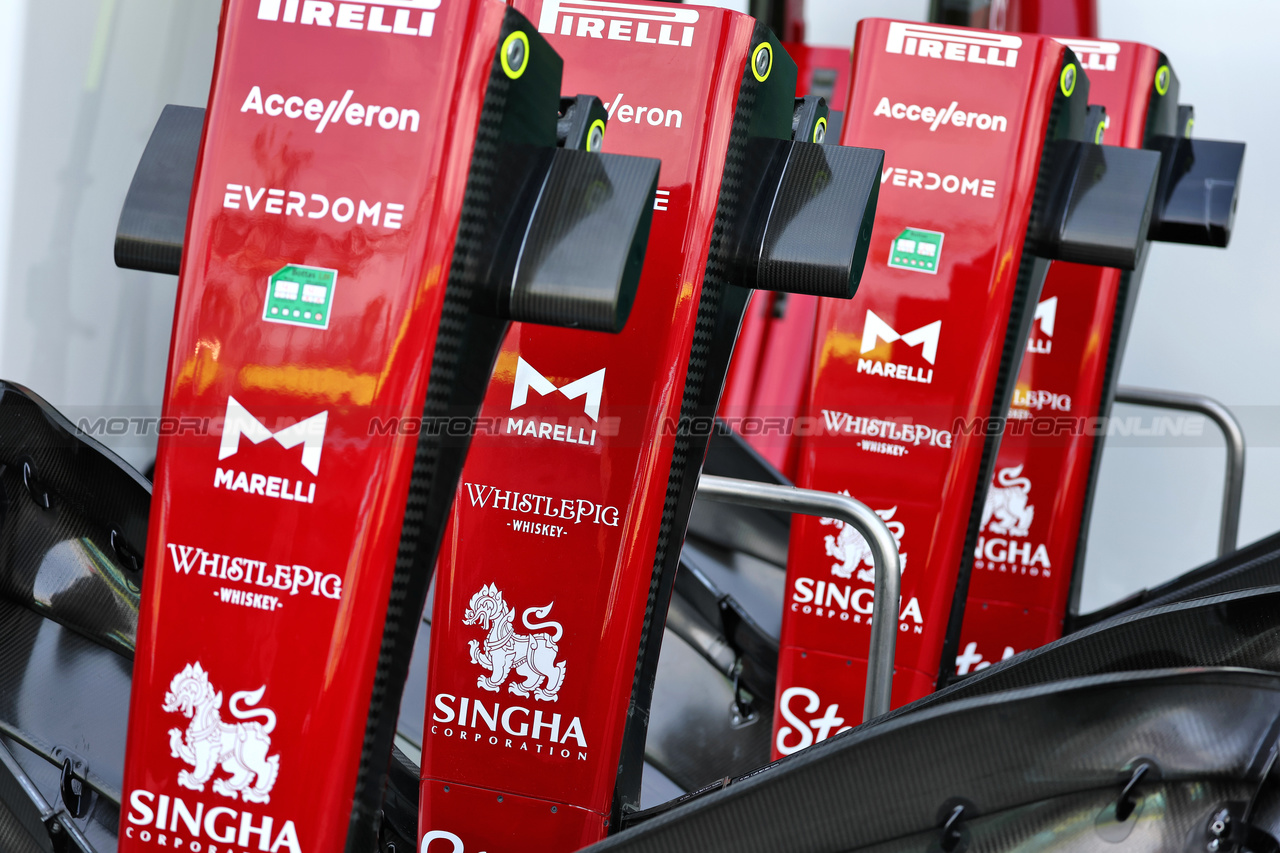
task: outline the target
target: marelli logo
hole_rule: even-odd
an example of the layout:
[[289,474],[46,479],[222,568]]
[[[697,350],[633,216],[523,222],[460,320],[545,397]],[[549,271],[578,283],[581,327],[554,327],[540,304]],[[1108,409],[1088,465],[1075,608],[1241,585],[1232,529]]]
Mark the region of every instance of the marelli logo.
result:
[[860,351],[864,354],[873,350],[880,341],[892,343],[900,340],[911,347],[921,346],[921,356],[931,365],[935,364],[941,326],[941,321],[936,321],[901,335],[872,311],[867,309]]
[[512,411],[526,404],[530,388],[542,396],[558,391],[570,400],[584,396],[584,412],[593,422],[598,420],[606,368],[600,370],[562,386],[556,386],[521,357],[518,358],[510,407]]
[[256,445],[271,438],[287,449],[303,445],[301,464],[313,474],[317,474],[320,464],[328,412],[322,412],[276,432],[269,430],[233,397],[229,396],[219,451],[219,461],[237,454],[241,435]]

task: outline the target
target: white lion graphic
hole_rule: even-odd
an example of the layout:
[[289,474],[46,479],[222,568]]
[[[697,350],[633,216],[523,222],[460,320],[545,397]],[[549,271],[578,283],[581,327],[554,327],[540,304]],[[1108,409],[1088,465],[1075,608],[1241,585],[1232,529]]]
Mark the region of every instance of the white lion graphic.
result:
[[1021,476],[1023,465],[1000,469],[996,477],[996,483],[988,491],[984,506],[981,526],[993,534],[1005,536],[1023,537],[1027,536],[1034,517],[1034,506],[1028,505],[1027,500],[1032,485],[1029,479]]
[[557,644],[564,631],[559,622],[530,623],[530,613],[542,620],[548,616],[554,603],[526,609],[522,615],[523,626],[531,632],[541,628],[552,628],[551,632],[520,634],[513,632],[514,610],[507,606],[495,584],[488,584],[472,597],[463,619],[465,625],[480,624],[488,633],[484,641],[484,651],[480,652],[480,643],[473,639],[469,643],[471,661],[491,671],[491,677],[479,676],[478,687],[497,693],[513,670],[525,680],[509,684],[509,691],[522,697],[532,695],[538,700],[555,701],[564,680],[566,663],[556,661],[558,650]]
[[[871,549],[863,537],[853,527],[838,519],[821,518],[819,524],[836,527],[838,534],[825,536],[826,555],[840,561],[832,564],[832,575],[849,580],[856,572],[858,580],[870,583],[874,583],[874,564]],[[876,514],[884,520],[894,537],[901,553],[901,539],[905,532],[905,525],[899,521],[891,521],[898,510],[896,506],[886,510],[875,510]],[[905,572],[906,554],[900,553],[900,567]],[[849,492],[845,490],[840,493],[848,496]]]
[[185,732],[177,728],[169,729],[171,755],[193,766],[193,771],[179,771],[178,784],[191,790],[202,791],[220,764],[230,778],[213,780],[213,792],[234,799],[241,795],[246,802],[267,803],[279,770],[279,754],[268,756],[271,743],[270,734],[277,724],[274,712],[266,708],[240,708],[238,704],[256,705],[265,692],[265,685],[254,691],[241,691],[232,694],[229,705],[231,715],[243,721],[261,718],[263,722],[224,723],[219,715],[224,695],[213,688],[200,662],[188,665],[173,679],[162,708],[167,712],[179,712],[192,720]]

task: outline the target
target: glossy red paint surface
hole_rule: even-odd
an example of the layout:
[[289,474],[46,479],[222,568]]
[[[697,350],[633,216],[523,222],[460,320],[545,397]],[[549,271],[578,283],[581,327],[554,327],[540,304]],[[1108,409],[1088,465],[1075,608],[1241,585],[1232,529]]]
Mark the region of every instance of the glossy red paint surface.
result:
[[[536,0],[516,3],[565,59],[564,92],[599,92],[611,111],[605,150],[662,158],[658,198],[639,292],[626,329],[617,336],[514,325],[503,346],[482,413],[496,428],[473,442],[438,564],[424,729],[420,835],[445,829],[461,836],[467,851],[566,850],[603,835],[609,813],[663,508],[692,335],[734,112],[755,21],[718,9],[652,4],[651,9],[610,18],[595,37],[582,16]],[[501,649],[508,630],[532,639],[537,692],[518,693],[529,673],[509,670],[515,659]],[[443,787],[459,784],[484,792],[461,813]],[[513,835],[511,814],[544,814]]]
[[1097,0],[1010,0],[1006,6],[1004,29],[1015,32],[1054,34],[1065,37],[1092,39],[1097,37]]
[[[1061,637],[1087,497],[1096,436],[1106,426],[1099,421],[1105,375],[1119,306],[1117,300],[1124,273],[1115,269],[1054,262],[1046,280],[1036,320],[1022,365],[990,492],[974,563],[956,669],[961,675],[1004,655],[1005,648],[1018,653]],[[1105,105],[1110,122],[1104,137],[1106,144],[1142,148],[1154,77],[1159,63],[1159,51],[1139,43],[1069,40],[1091,77],[1090,102]]]
[[759,453],[788,478],[793,478],[799,449],[796,423],[808,378],[816,315],[819,299],[810,295],[758,292],[753,294],[735,347],[718,414]]
[[[180,280],[163,415],[201,427],[161,438],[133,681],[120,849],[270,850],[309,853],[342,850],[416,438],[371,438],[370,419],[420,414],[478,117],[505,8],[498,0],[444,4],[434,12],[368,5],[365,18],[297,19],[297,4],[226,0]],[[275,322],[267,302],[269,279],[289,263],[318,268],[298,282],[303,304],[323,306],[327,328]],[[330,305],[316,289],[316,282],[332,284]]]
[[[888,151],[867,268],[858,294],[848,303],[820,302],[806,414],[814,433],[802,438],[797,486],[852,494],[886,518],[904,555],[895,679],[897,703],[929,692],[936,678],[980,466],[984,435],[960,426],[984,423],[990,411],[1050,107],[1058,84],[1064,48],[1048,39],[864,19],[859,26],[854,53],[854,74],[842,143],[882,148]],[[873,594],[869,557],[863,562],[860,536],[829,522],[799,517],[793,520],[784,602],[778,696],[793,688],[812,689],[859,721],[864,683],[861,677],[832,678],[832,671],[866,659]],[[936,247],[903,253],[902,240]],[[964,126],[939,118],[945,111],[964,116]],[[775,755],[784,719],[775,716]],[[890,267],[891,249],[899,253],[897,265]]]
[[718,414],[741,432],[740,418],[751,414],[753,401],[760,382],[760,373],[764,366],[762,355],[774,326],[778,294],[760,291],[752,293],[741,325],[721,397]]
[[786,294],[769,331],[769,335],[762,353],[759,377],[752,400],[751,421],[743,424],[742,431],[757,450],[786,476],[794,481],[799,460],[800,438],[806,428],[795,420],[802,410],[811,368],[816,319],[822,299],[802,294]]

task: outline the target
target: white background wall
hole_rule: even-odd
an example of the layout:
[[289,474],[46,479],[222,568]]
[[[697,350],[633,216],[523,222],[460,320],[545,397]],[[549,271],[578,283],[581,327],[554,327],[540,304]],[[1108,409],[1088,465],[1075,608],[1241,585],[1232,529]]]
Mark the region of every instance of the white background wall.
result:
[[[175,285],[173,278],[117,270],[112,262],[112,241],[121,201],[156,116],[164,103],[205,103],[220,4],[217,0],[0,0],[0,377],[26,384],[76,419],[83,414],[157,414],[162,392]],[[1151,252],[1121,378],[1124,383],[1209,393],[1230,406],[1242,420],[1250,444],[1240,541],[1247,542],[1280,529],[1280,297],[1272,282],[1272,223],[1280,220],[1280,165],[1274,159],[1280,122],[1273,104],[1274,33],[1280,30],[1280,2],[1256,0],[1100,0],[1101,36],[1144,41],[1167,52],[1181,80],[1183,102],[1196,104],[1196,135],[1249,142],[1236,231],[1228,251],[1158,244]],[[1223,453],[1216,439],[1205,446],[1125,446],[1113,440],[1106,452],[1092,530],[1085,595],[1086,608],[1180,572],[1214,556]],[[814,44],[850,46],[857,18],[871,15],[923,20],[926,0],[808,0],[808,36]],[[144,468],[153,456],[154,437],[113,442],[126,459]],[[717,0],[712,4],[745,10],[747,0]]]

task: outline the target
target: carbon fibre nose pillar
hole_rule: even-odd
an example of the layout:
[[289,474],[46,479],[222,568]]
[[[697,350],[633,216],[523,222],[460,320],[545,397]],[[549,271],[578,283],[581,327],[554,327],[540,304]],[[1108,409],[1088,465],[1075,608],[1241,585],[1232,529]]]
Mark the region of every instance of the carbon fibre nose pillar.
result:
[[481,414],[487,432],[476,437],[442,548],[432,622],[422,766],[420,839],[447,839],[457,849],[499,853],[526,849],[532,837],[546,851],[575,849],[617,829],[622,815],[637,808],[649,703],[679,549],[724,376],[751,286],[849,297],[860,279],[883,153],[873,150],[821,146],[793,134],[795,68],[776,40],[749,18],[723,10],[663,3],[518,2],[566,59],[568,87],[603,91],[610,116],[609,142],[616,150],[663,158],[651,244],[630,325],[618,338],[515,326],[506,340]]
[[[1102,147],[1086,141],[1088,82],[1073,54],[1046,38],[867,19],[859,27],[843,142],[882,146],[891,153],[881,177],[883,197],[866,273],[877,282],[848,303],[820,305],[805,415],[814,426],[801,440],[796,486],[854,494],[890,524],[903,555],[902,599],[886,615],[873,603],[871,558],[857,533],[829,520],[794,518],[791,528],[775,709],[774,756],[790,754],[860,722],[869,622],[874,618],[896,618],[899,629],[894,705],[933,691],[958,639],[971,551],[983,518],[984,499],[1037,299],[1051,258],[1088,258],[1089,263],[1135,264],[1149,226],[1159,162],[1153,153]],[[950,88],[938,89],[942,72]]]
[[[161,436],[134,669],[121,827],[121,850],[366,851],[373,845],[399,695],[443,524],[494,355],[511,318],[615,331],[625,322],[636,288],[658,163],[556,147],[562,62],[528,21],[499,1],[347,4],[227,0],[199,157],[177,156],[195,121],[192,112],[166,111],[126,202],[117,247],[120,262],[147,268],[181,267],[164,416],[188,427]],[[181,165],[195,162],[191,196],[184,196]],[[587,271],[577,259],[589,249],[597,262]],[[172,226],[190,205],[185,235]]]
[[[973,573],[953,675],[965,677],[1005,658],[1062,637],[1065,618],[1076,609],[1084,561],[1091,505],[1122,357],[1142,275],[1142,264],[1133,270],[1055,262],[1039,300],[973,552]],[[1179,82],[1166,55],[1151,47],[1137,43],[1061,38],[1091,75],[1090,101],[1106,107],[1107,124],[1098,130],[1105,143],[1160,152],[1161,166],[1147,239],[1224,246],[1231,230],[1244,148],[1243,144],[1189,139],[1190,125],[1179,102]]]

